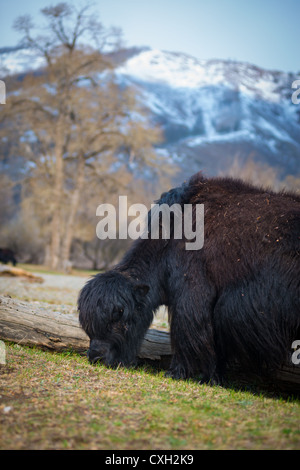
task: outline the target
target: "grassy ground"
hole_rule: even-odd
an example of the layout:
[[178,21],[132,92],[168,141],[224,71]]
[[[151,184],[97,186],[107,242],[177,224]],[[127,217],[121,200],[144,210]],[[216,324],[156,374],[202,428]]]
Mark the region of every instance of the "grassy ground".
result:
[[300,415],[300,401],[273,397],[254,392],[199,384],[192,381],[175,381],[164,377],[163,373],[144,368],[135,370],[110,370],[101,365],[91,366],[85,358],[75,354],[57,354],[6,343],[7,365],[0,368],[0,424],[1,430],[0,449],[164,449],[299,449],[300,437],[299,421]]
[[[300,449],[300,400],[268,394],[254,387],[241,391],[235,386],[225,388],[200,384],[192,381],[174,381],[149,368],[111,370],[101,365],[91,366],[86,358],[73,353],[58,354],[6,343],[6,364],[0,366],[0,449],[99,449],[122,450],[145,449],[149,450],[236,449]],[[79,279],[75,276],[62,277],[45,273],[45,283],[35,285],[26,281],[0,278],[0,294],[6,293],[14,297],[27,295],[27,300],[42,302],[51,309],[58,308],[67,313],[75,310],[78,288],[87,278]]]

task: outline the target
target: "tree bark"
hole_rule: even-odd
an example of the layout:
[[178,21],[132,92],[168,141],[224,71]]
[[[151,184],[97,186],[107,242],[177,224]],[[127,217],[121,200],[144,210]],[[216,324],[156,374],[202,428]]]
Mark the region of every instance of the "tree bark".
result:
[[[0,339],[27,345],[32,345],[60,352],[67,350],[72,350],[81,354],[85,354],[89,346],[89,339],[79,324],[77,315],[56,313],[50,312],[24,301],[15,300],[7,296],[0,295]],[[169,332],[149,329],[144,338],[138,356],[140,363],[149,363],[163,369],[168,369],[172,354]],[[277,370],[264,386],[271,386],[272,390],[276,389],[292,393],[296,395],[300,393],[300,367],[291,363],[283,366]],[[257,379],[239,368],[238,364],[234,364],[230,369],[230,376],[247,383]]]
[[77,212],[79,205],[80,195],[84,185],[84,170],[85,162],[83,157],[79,155],[78,159],[77,174],[76,173],[75,187],[72,194],[69,207],[69,211],[66,226],[65,233],[62,241],[62,245],[61,268],[66,272],[70,255],[70,251],[74,233],[74,228],[75,220]]
[[[13,299],[8,296],[0,295],[0,339],[19,343],[25,345],[34,345],[61,352],[70,349],[80,353],[86,352],[89,346],[89,338],[82,329],[79,324],[77,315],[71,314],[65,314],[49,312],[28,302]],[[167,357],[171,358],[171,348],[169,338],[169,333],[150,329],[146,335],[140,352],[138,357],[157,361],[161,361]]]
[[61,208],[63,193],[64,165],[63,158],[64,126],[62,115],[58,120],[56,128],[55,157],[55,179],[53,193],[53,201],[54,205],[53,212],[53,216],[51,226],[50,258],[50,267],[57,270],[60,258],[61,236]]

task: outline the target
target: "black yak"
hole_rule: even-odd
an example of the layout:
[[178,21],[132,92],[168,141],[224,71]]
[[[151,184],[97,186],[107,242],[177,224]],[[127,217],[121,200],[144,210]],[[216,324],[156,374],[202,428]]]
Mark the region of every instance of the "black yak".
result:
[[17,262],[14,252],[10,249],[6,248],[0,248],[0,262],[6,264],[10,262],[14,265],[12,266],[16,266]]
[[248,370],[264,373],[278,367],[291,356],[291,344],[296,339],[300,339],[300,198],[292,193],[279,193],[254,187],[241,181],[228,178],[206,178],[197,173],[186,183],[162,195],[157,204],[179,204],[182,208],[186,204],[204,204],[204,246],[198,250],[186,250],[186,238],[176,239],[171,231],[170,239],[137,239],[120,263],[107,273],[97,275],[86,283],[79,296],[78,303],[80,323],[90,338],[89,361],[94,362],[101,359],[108,366],[129,365],[134,362],[145,334],[152,321],[155,310],[162,304],[168,305],[171,341],[173,352],[169,373],[174,378],[188,378],[202,373],[203,380],[222,384],[227,364],[236,359]]

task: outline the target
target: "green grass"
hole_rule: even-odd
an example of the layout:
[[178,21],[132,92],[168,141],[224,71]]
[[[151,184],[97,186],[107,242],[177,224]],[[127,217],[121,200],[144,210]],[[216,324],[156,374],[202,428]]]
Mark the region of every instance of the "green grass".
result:
[[91,366],[85,358],[73,353],[58,354],[6,343],[7,364],[0,367],[0,449],[149,449],[153,450],[204,449],[300,449],[300,404],[298,400],[266,395],[255,390],[243,391],[233,388],[203,385],[193,381],[174,381],[149,368],[111,370],[101,365]]

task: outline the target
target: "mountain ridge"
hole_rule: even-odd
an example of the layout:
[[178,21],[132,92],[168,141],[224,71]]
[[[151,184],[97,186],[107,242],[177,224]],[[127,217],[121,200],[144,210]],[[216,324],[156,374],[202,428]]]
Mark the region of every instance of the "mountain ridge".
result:
[[202,169],[209,175],[224,173],[238,157],[242,166],[251,158],[263,165],[274,167],[282,178],[300,171],[300,108],[291,102],[292,83],[297,77],[291,73],[265,70],[253,65],[242,62],[218,60],[199,60],[184,54],[151,50],[147,50],[132,57],[117,70],[121,82],[136,86],[143,97],[143,101],[150,111],[154,121],[162,126],[167,140],[159,151],[171,154],[175,162],[180,165],[184,175]]
[[[274,168],[281,178],[299,173],[300,165],[300,105],[293,104],[291,100],[293,81],[300,77],[295,74],[276,70],[270,71],[246,62],[212,59],[206,60],[197,59],[187,54],[159,50],[144,47],[126,49],[110,56],[116,66],[115,73],[121,86],[135,86],[142,104],[147,109],[154,124],[161,125],[166,139],[156,150],[163,155],[170,156],[180,168],[180,178],[185,177],[201,169],[209,176],[226,172],[237,159],[241,166],[251,159],[260,164]],[[22,73],[42,67],[43,63],[41,58],[34,58],[32,51],[11,48],[0,53],[0,67],[10,73]]]

